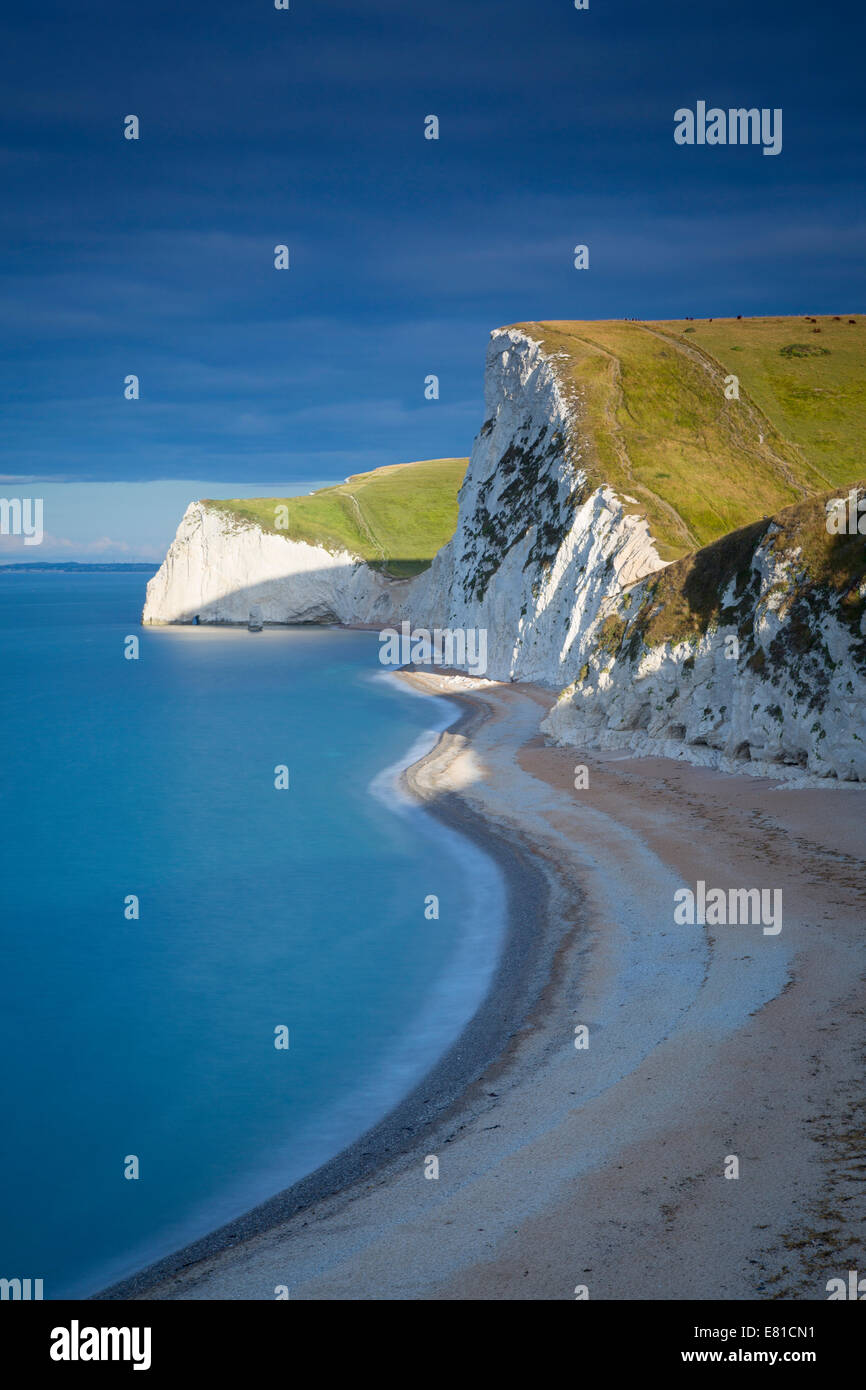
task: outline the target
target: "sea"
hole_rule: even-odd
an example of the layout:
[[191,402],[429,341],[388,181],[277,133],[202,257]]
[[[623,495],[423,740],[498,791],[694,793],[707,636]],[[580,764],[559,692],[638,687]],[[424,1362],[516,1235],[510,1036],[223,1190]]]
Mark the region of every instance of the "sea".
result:
[[475,846],[398,793],[397,776],[457,715],[453,703],[412,693],[379,665],[377,633],[321,627],[266,629],[140,627],[146,575],[137,572],[0,574],[2,870],[0,1277],[42,1279],[45,1298],[86,1297],[215,1228],[313,1171],[382,1118],[427,1073],[468,1022],[489,987],[503,941],[504,887],[496,865]]

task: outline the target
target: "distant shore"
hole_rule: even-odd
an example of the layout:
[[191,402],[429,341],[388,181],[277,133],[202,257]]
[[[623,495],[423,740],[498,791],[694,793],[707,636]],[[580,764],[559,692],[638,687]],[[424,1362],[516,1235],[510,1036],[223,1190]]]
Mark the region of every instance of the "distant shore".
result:
[[101,563],[79,562],[46,562],[35,561],[29,562],[0,563],[0,573],[140,573],[155,574],[160,566],[156,563]]
[[[510,932],[496,981],[477,1017],[427,1081],[368,1136],[311,1177],[237,1222],[110,1291],[108,1297],[271,1300],[286,1285],[292,1299],[575,1299],[669,1299],[824,1298],[826,1281],[863,1264],[864,1218],[856,1168],[862,1131],[862,924],[866,916],[866,848],[856,790],[790,789],[672,761],[547,747],[536,729],[552,695],[537,688],[428,674],[403,676],[424,691],[461,700],[465,714],[405,776],[409,787],[430,809],[484,844],[509,874]],[[673,923],[674,892],[701,879],[710,884],[775,887],[785,895],[784,930],[772,937],[756,926],[686,927]],[[424,1177],[429,1158],[439,1161],[438,1179]],[[725,1179],[735,1158],[738,1180]]]

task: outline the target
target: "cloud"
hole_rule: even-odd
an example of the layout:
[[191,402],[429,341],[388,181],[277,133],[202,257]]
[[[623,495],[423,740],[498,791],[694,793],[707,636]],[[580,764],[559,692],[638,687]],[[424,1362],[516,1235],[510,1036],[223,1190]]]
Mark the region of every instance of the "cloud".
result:
[[0,559],[24,559],[35,563],[53,558],[99,558],[107,561],[128,562],[158,560],[160,556],[156,554],[153,546],[136,546],[104,536],[88,541],[79,541],[45,532],[41,545],[25,545],[23,536],[0,535]]

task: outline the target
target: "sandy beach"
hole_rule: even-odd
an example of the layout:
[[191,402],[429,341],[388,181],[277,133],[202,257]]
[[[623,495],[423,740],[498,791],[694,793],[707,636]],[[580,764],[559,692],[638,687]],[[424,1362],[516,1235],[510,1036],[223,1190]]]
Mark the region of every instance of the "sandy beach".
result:
[[[414,794],[497,856],[509,883],[510,927],[496,981],[476,1018],[429,1079],[378,1128],[318,1173],[241,1220],[102,1295],[116,1298],[272,1300],[283,1285],[294,1299],[573,1299],[583,1286],[591,1299],[825,1299],[827,1280],[864,1266],[864,1206],[862,1172],[864,1007],[862,941],[866,912],[866,841],[862,792],[839,787],[793,789],[676,762],[548,747],[537,728],[553,697],[539,688],[420,673],[406,677],[419,689],[459,699],[464,716],[405,777]],[[771,936],[759,925],[676,925],[673,894],[701,880],[712,887],[781,889],[784,903],[783,930]],[[431,1156],[438,1160],[438,1179],[425,1177]]]

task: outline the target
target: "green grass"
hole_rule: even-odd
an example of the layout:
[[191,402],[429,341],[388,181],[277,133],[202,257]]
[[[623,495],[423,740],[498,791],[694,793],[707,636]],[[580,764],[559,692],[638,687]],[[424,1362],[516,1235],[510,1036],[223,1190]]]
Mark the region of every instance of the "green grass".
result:
[[[815,316],[816,324],[802,318],[727,319],[695,322],[697,333],[690,343],[705,350],[728,370],[737,373],[756,405],[793,444],[822,478],[824,489],[854,482],[863,470],[863,440],[866,429],[866,315],[844,314],[836,321],[833,316]],[[681,324],[658,324],[675,336],[683,329]]]
[[[663,559],[678,559],[740,527],[826,489],[854,482],[862,471],[862,440],[866,425],[866,322],[847,314],[838,323],[824,317],[815,324],[788,318],[640,323],[616,321],[518,324],[555,356],[554,364],[566,392],[578,406],[580,424],[573,444],[593,482],[605,482],[636,500],[631,510],[645,513]],[[740,400],[726,400],[723,380],[731,372],[739,378]]]
[[[469,461],[464,457],[399,464],[352,476],[346,483],[318,491],[305,497],[207,500],[207,506],[231,513],[237,519],[294,540],[316,544],[332,551],[344,548],[393,578],[411,577],[427,568],[438,550],[452,537],[457,522],[457,495]],[[276,525],[280,505],[288,508],[288,526],[283,528]]]

